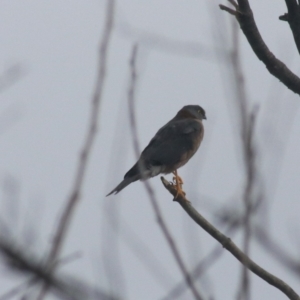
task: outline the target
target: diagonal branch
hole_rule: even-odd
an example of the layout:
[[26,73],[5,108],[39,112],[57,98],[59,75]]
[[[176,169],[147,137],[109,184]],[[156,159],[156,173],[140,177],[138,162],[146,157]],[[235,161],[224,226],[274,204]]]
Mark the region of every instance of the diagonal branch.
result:
[[294,258],[290,255],[286,251],[281,244],[280,244],[273,238],[270,235],[264,228],[260,226],[256,226],[255,229],[255,236],[261,246],[265,248],[280,264],[291,271],[299,278],[300,276],[300,263],[298,259]]
[[[105,292],[87,284],[84,282],[79,281],[69,276],[57,276],[49,272],[49,270],[42,260],[38,258],[27,250],[27,249],[16,244],[11,238],[6,238],[0,235],[0,254],[8,268],[15,273],[21,275],[25,275],[30,278],[23,283],[5,294],[0,296],[0,300],[6,300],[10,299],[27,288],[41,282],[45,283],[52,293],[60,299],[73,300],[92,299],[115,300],[115,297],[111,296]],[[58,262],[59,265],[63,264],[74,258],[74,256]],[[102,297],[88,297],[92,290],[99,295]]]
[[[54,240],[52,248],[51,248],[47,263],[50,271],[55,270],[55,263],[60,252],[73,215],[81,196],[82,188],[92,148],[95,141],[97,131],[99,115],[99,110],[103,93],[105,76],[106,76],[107,62],[107,53],[113,26],[114,12],[114,8],[115,4],[114,0],[107,0],[106,17],[102,39],[100,43],[99,52],[98,70],[94,92],[92,98],[89,124],[87,132],[79,158],[72,189],[58,224],[58,226],[54,235]],[[47,288],[44,286],[38,299],[41,300],[46,292]]]
[[[202,277],[213,264],[217,262],[218,258],[224,253],[223,249],[218,246],[218,247],[214,248],[211,253],[208,254],[204,259],[199,262],[196,266],[190,273],[193,280],[195,281]],[[161,299],[164,300],[174,300],[180,298],[182,298],[183,293],[186,291],[186,286],[185,281],[182,280],[167,293],[168,294]]]
[[2,73],[4,74],[0,74],[0,93],[4,91],[8,88],[12,86],[14,84],[21,78],[24,76],[26,70],[24,70],[24,68],[21,64],[17,63],[8,68]]
[[108,0],[107,5],[107,10],[106,23],[104,29],[102,40],[100,44],[99,55],[99,61],[97,78],[94,93],[92,99],[90,122],[87,134],[80,154],[76,173],[72,191],[59,223],[56,234],[55,234],[53,247],[50,253],[49,261],[54,261],[57,257],[61,249],[64,238],[77,203],[80,200],[82,188],[89,158],[96,137],[99,115],[99,110],[103,93],[104,81],[106,73],[107,59],[107,52],[108,48],[113,25],[114,5],[114,1]]
[[294,37],[295,43],[297,47],[297,48],[300,55],[300,6],[297,2],[297,0],[285,0],[288,11],[288,13],[283,15],[279,17],[280,20],[287,21],[289,24]]
[[[263,62],[270,73],[277,78],[292,91],[300,95],[300,78],[293,73],[284,63],[275,57],[275,56],[269,49],[262,38],[258,29],[256,25],[252,11],[250,6],[248,0],[237,0],[238,4],[234,14],[236,18],[239,23],[242,30],[254,52],[260,61],[261,60]],[[232,14],[229,10],[235,11],[223,5],[220,5],[220,9],[228,11]]]
[[177,201],[187,213],[197,224],[214,238],[238,260],[251,271],[258,276],[264,280],[284,293],[289,299],[294,300],[300,300],[299,296],[290,286],[280,279],[262,268],[241,251],[228,237],[223,234],[216,228],[211,224],[200,214],[195,209],[186,198],[180,195],[176,198],[177,192],[175,187],[171,184],[163,177],[161,177],[162,182],[164,186],[176,199],[175,201]]

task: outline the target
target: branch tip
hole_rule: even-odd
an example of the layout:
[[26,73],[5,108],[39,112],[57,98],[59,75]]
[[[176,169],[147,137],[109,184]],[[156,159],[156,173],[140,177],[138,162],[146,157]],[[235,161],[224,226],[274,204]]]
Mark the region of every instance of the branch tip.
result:
[[178,194],[178,192],[174,184],[173,184],[167,180],[162,176],[160,178],[165,188],[174,196],[173,201],[175,201],[181,203],[190,203],[190,201],[182,194]]
[[236,18],[239,12],[236,10],[234,10],[224,5],[220,4],[219,6],[221,10],[223,10],[229,13],[230,14],[235,16]]
[[287,21],[288,22],[289,21],[289,17],[287,13],[284,14],[280,16],[279,15],[279,20],[283,21]]
[[234,0],[228,0],[230,4],[231,3],[236,9],[237,11],[239,7],[238,5]]

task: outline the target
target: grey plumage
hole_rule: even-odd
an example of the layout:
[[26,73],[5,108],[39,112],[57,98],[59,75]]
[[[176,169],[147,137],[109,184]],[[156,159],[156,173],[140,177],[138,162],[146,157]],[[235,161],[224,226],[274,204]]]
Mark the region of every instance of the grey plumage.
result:
[[119,192],[132,182],[139,180],[144,180],[158,175],[159,174],[167,174],[176,170],[185,164],[195,153],[199,147],[204,135],[204,130],[202,120],[206,118],[205,112],[199,105],[189,105],[183,107],[176,115],[176,116],[165,125],[157,132],[148,145],[143,151],[137,163],[125,174],[124,179],[117,187],[110,192],[107,196]]

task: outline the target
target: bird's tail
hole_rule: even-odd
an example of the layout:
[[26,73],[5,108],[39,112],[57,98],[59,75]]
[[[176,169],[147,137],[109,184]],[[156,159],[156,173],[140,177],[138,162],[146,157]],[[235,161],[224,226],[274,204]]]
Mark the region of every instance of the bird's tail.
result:
[[108,194],[105,196],[108,196],[112,194],[116,194],[118,193],[127,186],[133,182],[138,180],[142,177],[138,174],[137,175],[130,177],[128,177],[124,178],[124,180]]

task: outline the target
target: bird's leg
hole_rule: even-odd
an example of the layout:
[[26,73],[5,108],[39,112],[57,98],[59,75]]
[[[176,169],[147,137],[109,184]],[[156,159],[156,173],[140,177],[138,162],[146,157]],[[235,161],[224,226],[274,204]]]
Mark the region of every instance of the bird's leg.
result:
[[181,186],[182,186],[184,182],[183,182],[182,178],[178,175],[177,170],[172,172],[172,174],[176,175],[173,177],[173,184],[176,185],[177,185],[177,179],[179,183]]
[[177,191],[177,193],[175,197],[176,199],[180,193],[182,195],[185,197],[185,193],[182,189],[183,182],[182,178],[178,175],[177,170],[176,170],[172,172],[175,176],[173,178],[173,183],[176,187]]

